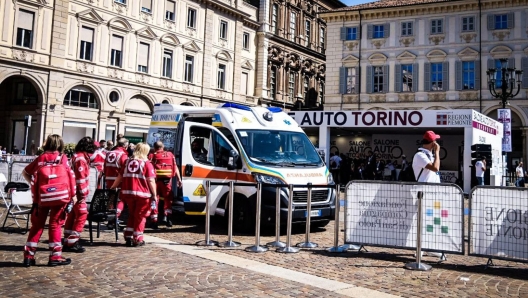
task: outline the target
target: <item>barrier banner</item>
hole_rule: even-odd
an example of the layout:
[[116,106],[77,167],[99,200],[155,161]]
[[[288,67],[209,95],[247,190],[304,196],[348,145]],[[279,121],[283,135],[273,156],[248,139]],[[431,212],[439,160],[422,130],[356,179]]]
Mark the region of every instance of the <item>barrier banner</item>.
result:
[[11,164],[11,168],[10,173],[8,180],[11,182],[20,182],[27,183],[27,182],[22,175],[22,173],[25,168],[30,162],[31,161],[26,162],[22,161],[16,161]]
[[521,261],[528,260],[528,189],[522,188],[485,186],[478,186],[472,190],[471,195],[470,240],[470,255],[481,256],[492,258]]
[[4,174],[5,178],[8,179],[9,179],[9,164],[6,162],[0,162],[0,173]]
[[417,196],[419,191],[423,193],[422,206],[422,250],[427,251],[437,251],[464,254],[463,230],[463,192],[458,186],[451,184],[437,184],[365,181],[352,181],[347,186],[346,194],[345,219],[345,242],[348,243],[375,246],[406,248],[416,248],[416,238],[418,230],[417,221],[418,201]]
[[98,173],[96,169],[92,167],[90,167],[89,184],[89,188],[90,192],[86,200],[88,202],[86,203],[91,202],[92,199],[96,189],[97,189],[97,183]]

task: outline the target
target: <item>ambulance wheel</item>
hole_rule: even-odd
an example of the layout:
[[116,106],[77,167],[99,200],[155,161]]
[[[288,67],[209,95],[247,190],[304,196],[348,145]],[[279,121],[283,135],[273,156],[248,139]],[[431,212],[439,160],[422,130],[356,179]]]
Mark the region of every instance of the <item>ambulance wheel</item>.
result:
[[233,230],[245,233],[249,232],[254,231],[254,226],[255,222],[254,217],[254,212],[251,212],[251,206],[248,200],[238,199],[240,200],[235,200],[233,208]]

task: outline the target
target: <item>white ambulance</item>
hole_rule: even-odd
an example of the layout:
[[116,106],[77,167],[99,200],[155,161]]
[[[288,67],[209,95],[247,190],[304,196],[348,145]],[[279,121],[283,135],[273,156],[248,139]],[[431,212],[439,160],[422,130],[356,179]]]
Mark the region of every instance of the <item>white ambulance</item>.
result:
[[[262,188],[262,210],[261,223],[275,224],[276,188],[266,184],[294,184],[293,201],[293,222],[305,222],[307,215],[307,188],[299,186],[313,183],[311,217],[313,226],[325,226],[335,215],[335,190],[316,186],[334,185],[333,178],[324,162],[305,133],[291,117],[279,108],[251,107],[227,102],[214,108],[205,108],[166,104],[157,104],[154,109],[147,140],[150,146],[161,139],[167,149],[174,153],[182,178],[182,189],[177,189],[173,180],[174,196],[187,215],[205,215],[205,181],[247,183],[263,182],[267,185]],[[255,224],[256,190],[254,186],[234,186],[233,227],[248,230]],[[210,214],[226,215],[227,207],[228,186],[211,186]],[[288,188],[281,188],[281,221],[286,222],[289,193]]]

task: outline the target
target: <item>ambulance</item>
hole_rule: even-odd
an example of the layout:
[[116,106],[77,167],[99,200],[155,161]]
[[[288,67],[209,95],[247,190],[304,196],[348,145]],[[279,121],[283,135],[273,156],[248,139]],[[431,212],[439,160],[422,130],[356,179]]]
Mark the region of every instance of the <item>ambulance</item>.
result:
[[[293,222],[305,222],[307,217],[307,183],[313,184],[312,193],[311,222],[313,226],[325,227],[335,214],[335,192],[333,188],[316,187],[334,185],[332,176],[324,162],[307,136],[294,119],[277,107],[252,107],[231,103],[226,103],[210,108],[165,104],[155,104],[147,139],[150,146],[161,140],[167,149],[174,153],[182,179],[182,188],[178,189],[174,180],[173,187],[175,200],[187,215],[205,215],[206,201],[205,183],[208,179],[212,182],[263,183],[262,196],[261,224],[275,224],[276,193],[279,189],[281,203],[280,212],[281,222],[287,221],[288,199],[293,197]],[[250,232],[255,223],[256,209],[256,186],[235,185],[233,209],[233,227]],[[210,195],[210,214],[227,215],[229,186],[211,186]],[[295,184],[292,195],[287,187],[279,188],[272,184]]]

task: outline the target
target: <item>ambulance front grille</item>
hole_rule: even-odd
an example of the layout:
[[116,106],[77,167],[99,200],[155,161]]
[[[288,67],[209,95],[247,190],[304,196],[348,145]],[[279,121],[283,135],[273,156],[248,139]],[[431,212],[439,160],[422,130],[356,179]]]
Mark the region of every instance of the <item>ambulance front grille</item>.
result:
[[[328,189],[312,189],[312,198],[311,200],[312,204],[317,203],[326,202],[329,200],[328,195]],[[293,203],[298,204],[307,204],[308,192],[307,190],[302,190],[304,191],[294,191],[293,199]]]

